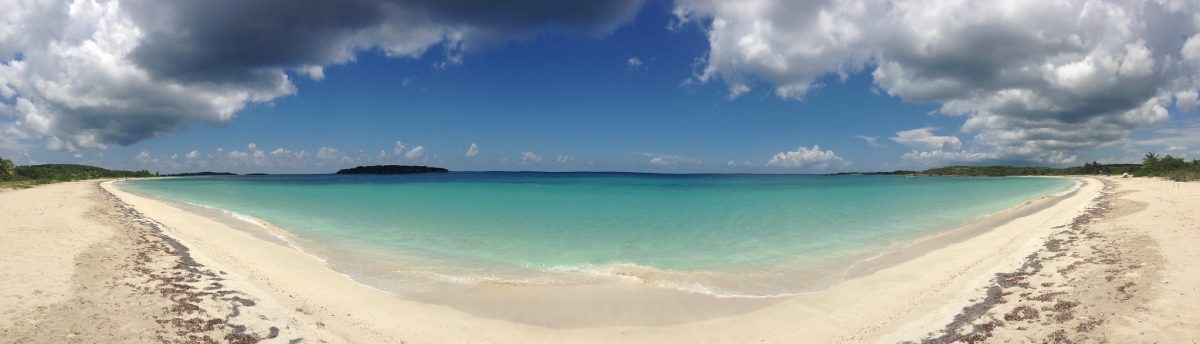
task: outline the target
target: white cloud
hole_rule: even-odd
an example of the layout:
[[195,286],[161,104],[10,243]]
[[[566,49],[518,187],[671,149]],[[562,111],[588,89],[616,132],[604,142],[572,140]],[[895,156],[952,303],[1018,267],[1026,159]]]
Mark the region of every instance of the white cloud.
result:
[[251,155],[256,159],[260,159],[265,157],[265,152],[259,149],[255,143],[252,143],[248,144],[248,150]]
[[932,0],[789,1],[785,0],[724,1],[718,0],[679,0],[674,4],[678,22],[700,23],[707,32],[710,48],[692,82],[723,81],[734,98],[761,84],[768,84],[780,98],[799,99],[828,75],[843,77],[865,70],[870,71],[877,89],[908,102],[940,104],[937,114],[967,117],[961,132],[973,135],[969,150],[1002,158],[1049,161],[1127,137],[1136,128],[1165,121],[1172,98],[1181,110],[1192,108],[1192,93],[1200,87],[1200,4],[1193,1],[1100,1],[1092,0],[971,2]]
[[404,144],[400,141],[396,141],[394,145],[393,152],[394,155],[400,155],[404,153],[405,151],[406,145]]
[[814,145],[812,148],[800,147],[796,150],[777,153],[766,164],[766,166],[796,168],[804,168],[827,169],[834,163],[845,163],[844,159],[838,156],[831,150],[821,150],[818,145]]
[[[1139,157],[1146,152],[1153,151],[1187,152],[1192,153],[1187,149],[1192,148],[1200,147],[1200,121],[1182,122],[1175,126],[1156,129],[1149,134],[1147,139],[1133,140],[1128,150]],[[1196,151],[1195,154],[1186,154],[1172,153],[1177,156],[1189,156],[1200,160],[1200,151]]]
[[563,164],[568,163],[573,161],[574,159],[572,156],[568,155],[559,155],[555,158],[555,162],[559,164]]
[[1175,98],[1176,106],[1179,111],[1183,113],[1190,113],[1196,110],[1198,103],[1198,96],[1200,96],[1196,90],[1187,90],[1176,93]]
[[854,137],[862,140],[868,144],[869,145],[875,147],[885,147],[877,142],[879,138],[878,136],[855,135]]
[[[131,61],[130,54],[139,47],[146,34],[118,1],[100,2],[89,0],[76,0],[68,4],[62,1],[9,3],[5,8],[9,13],[0,25],[18,29],[0,37],[0,70],[0,96],[16,104],[14,120],[8,126],[30,137],[44,139],[49,148],[71,151],[88,148],[104,148],[111,144],[127,145],[148,138],[162,136],[183,128],[188,122],[219,123],[230,119],[248,103],[263,101],[294,93],[294,88],[284,75],[274,84],[261,84],[254,87],[230,87],[208,83],[184,83],[158,79]],[[23,59],[9,59],[13,52],[21,52]]]
[[406,154],[405,152],[405,157],[411,159],[419,158],[419,157],[423,156],[425,152],[425,148],[422,146],[417,146],[409,150]]
[[522,163],[534,163],[541,162],[542,158],[534,153],[529,151],[526,151],[522,153],[522,160],[521,158]]
[[937,130],[937,128],[927,127],[896,132],[896,135],[890,138],[893,141],[904,145],[921,149],[937,150],[946,149],[956,150],[960,148],[962,144],[958,137],[952,136],[940,136],[933,134],[933,130]]
[[650,158],[647,162],[653,165],[663,166],[686,165],[697,165],[701,163],[701,160],[695,158],[679,155],[669,154],[651,153],[639,152],[635,154]]
[[479,148],[476,143],[471,143],[473,144],[470,144],[465,154],[467,158],[473,157],[479,154]]
[[369,161],[361,151],[357,154],[350,154],[336,148],[322,146],[315,155],[305,150],[277,148],[268,152],[255,144],[249,144],[246,151],[238,150],[227,151],[219,147],[211,154],[203,154],[198,150],[192,150],[186,153],[170,154],[168,158],[156,158],[149,152],[139,153],[134,159],[145,168],[167,172],[223,171],[240,172],[331,172],[322,166],[360,164]]
[[319,160],[331,161],[344,159],[346,154],[338,149],[330,147],[322,146],[317,150],[316,154],[316,158]]
[[135,156],[135,160],[140,163],[142,164],[146,164],[152,162],[153,159],[151,155],[147,150],[144,150]]
[[941,166],[949,164],[965,162],[971,162],[992,159],[997,157],[993,154],[978,152],[952,151],[944,151],[939,149],[931,151],[920,151],[914,150],[903,155],[902,159],[906,162],[922,166]]
[[644,65],[643,61],[640,58],[636,57],[630,57],[627,61],[626,63],[628,68],[631,69],[637,69],[643,67]]

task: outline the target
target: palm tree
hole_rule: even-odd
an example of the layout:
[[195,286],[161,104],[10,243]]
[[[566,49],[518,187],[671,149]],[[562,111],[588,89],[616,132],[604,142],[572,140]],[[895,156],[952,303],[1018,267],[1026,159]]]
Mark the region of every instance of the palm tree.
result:
[[1145,165],[1152,165],[1158,162],[1159,158],[1156,154],[1152,152],[1149,152],[1145,155],[1143,163]]
[[16,174],[16,170],[15,166],[11,160],[0,158],[0,178],[14,177]]

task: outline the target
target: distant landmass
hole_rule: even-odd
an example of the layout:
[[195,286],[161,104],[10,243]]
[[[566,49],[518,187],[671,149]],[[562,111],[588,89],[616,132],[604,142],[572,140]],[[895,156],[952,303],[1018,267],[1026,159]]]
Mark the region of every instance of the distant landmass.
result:
[[378,165],[374,166],[360,166],[352,168],[339,170],[336,174],[404,174],[427,173],[445,173],[450,171],[444,168],[421,166],[393,165]]
[[205,171],[203,172],[192,172],[186,173],[166,174],[163,176],[174,176],[178,177],[183,176],[230,176],[238,174],[227,172],[215,172]]
[[920,174],[923,172],[904,170],[895,170],[897,171],[883,172],[842,172],[830,174],[831,175],[911,175]]
[[[830,175],[904,175],[927,176],[1050,176],[1073,175],[1117,175],[1125,173],[1148,175],[1166,176],[1166,173],[1155,173],[1160,170],[1173,170],[1186,168],[1187,164],[1181,160],[1168,156],[1160,159],[1156,156],[1150,163],[1149,168],[1144,169],[1142,164],[1102,164],[1097,162],[1087,163],[1081,166],[1059,168],[1028,166],[1030,167],[1014,166],[954,166],[934,168],[921,171],[899,170],[888,172],[847,172],[835,173]],[[1168,165],[1169,167],[1159,168],[1158,165]],[[1193,167],[1198,164],[1192,162]]]

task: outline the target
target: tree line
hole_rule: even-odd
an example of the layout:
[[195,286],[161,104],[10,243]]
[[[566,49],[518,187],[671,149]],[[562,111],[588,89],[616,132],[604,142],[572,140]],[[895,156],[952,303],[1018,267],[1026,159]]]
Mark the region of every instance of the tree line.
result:
[[0,181],[26,181],[32,184],[102,178],[116,178],[149,177],[156,175],[146,170],[133,171],[113,170],[92,166],[72,164],[45,164],[39,165],[17,166],[10,160],[0,157]]
[[1200,160],[1194,160],[1190,162],[1169,155],[1161,156],[1152,152],[1146,154],[1141,164],[1104,164],[1097,162],[1086,163],[1080,166],[1061,168],[1038,167],[998,166],[955,166],[936,168],[914,173],[922,175],[959,176],[1050,176],[1073,175],[1119,175],[1127,173],[1134,176],[1162,177],[1177,181],[1187,181],[1200,180]]
[[1152,152],[1146,154],[1140,169],[1140,174],[1146,176],[1156,176],[1178,181],[1187,181],[1200,180],[1200,160],[1194,160],[1187,162],[1183,159],[1174,157],[1169,154],[1161,157]]

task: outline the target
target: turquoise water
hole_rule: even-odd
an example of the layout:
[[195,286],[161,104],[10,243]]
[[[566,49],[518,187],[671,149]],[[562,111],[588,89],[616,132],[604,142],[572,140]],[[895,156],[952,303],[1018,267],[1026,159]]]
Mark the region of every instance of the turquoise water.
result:
[[634,280],[659,286],[720,295],[777,295],[813,289],[837,280],[847,267],[896,243],[945,230],[1036,197],[1067,189],[1071,180],[1045,178],[982,178],[875,176],[730,175],[670,175],[615,173],[463,173],[380,176],[313,175],[202,177],[129,181],[122,188],[189,204],[223,210],[253,222],[268,223],[299,248],[327,260],[332,268],[372,285],[402,294],[416,294],[477,283],[599,283]]

